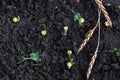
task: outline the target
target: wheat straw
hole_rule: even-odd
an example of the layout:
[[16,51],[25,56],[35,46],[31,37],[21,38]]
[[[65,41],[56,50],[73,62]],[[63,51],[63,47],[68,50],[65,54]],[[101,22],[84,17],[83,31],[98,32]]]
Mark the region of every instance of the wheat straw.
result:
[[100,18],[101,12],[99,8],[98,11],[98,28],[99,26],[98,35],[98,43],[94,54],[92,58],[91,59],[87,73],[87,80],[88,80],[92,71],[93,67],[94,64],[97,57],[97,53],[99,48],[100,42]]
[[108,13],[100,0],[95,0],[96,3],[103,13],[107,21],[112,28],[112,22],[110,18]]
[[86,37],[82,43],[79,47],[77,53],[78,54],[85,46],[92,36],[94,32],[98,25],[98,21],[96,25],[93,29],[92,29],[88,31]]

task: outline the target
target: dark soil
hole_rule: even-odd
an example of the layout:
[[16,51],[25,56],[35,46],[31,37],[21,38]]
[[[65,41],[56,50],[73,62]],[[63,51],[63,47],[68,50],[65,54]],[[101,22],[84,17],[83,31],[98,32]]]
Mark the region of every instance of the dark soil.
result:
[[[94,27],[97,21],[97,5],[96,5],[94,0],[80,0],[80,3],[76,3],[76,1],[74,0],[65,0],[66,2],[65,4],[63,0],[0,0],[0,80],[86,80],[86,74],[90,60],[95,50],[97,43],[98,30],[95,31],[95,33],[89,42],[82,51],[80,55],[76,55],[78,47],[81,44],[85,37],[86,32],[90,29]],[[103,14],[102,13],[101,20],[101,39],[99,51],[99,54],[96,61],[94,66],[93,71],[90,77],[90,80],[120,80],[120,57],[116,56],[115,52],[111,49],[115,47],[120,49],[120,9],[116,7],[120,4],[120,0],[103,0],[103,3],[107,10],[110,16],[113,23],[113,27],[112,28],[106,27],[104,25],[105,19]],[[19,61],[17,57],[19,56],[19,50],[20,48],[23,52],[25,57],[28,57],[31,52],[39,52],[44,55],[41,62],[37,63],[33,61],[29,60],[18,64]],[[71,13],[71,11],[67,9],[67,5],[68,6],[72,9],[77,12],[80,12],[81,14],[85,19],[84,27],[78,27],[78,23],[73,21],[73,13]],[[73,50],[73,57],[75,58],[75,62],[74,66],[70,69],[67,68],[66,64],[68,60],[68,55],[67,57],[66,51],[69,49]],[[41,34],[42,26],[41,28],[42,23],[47,25],[47,36],[43,37]],[[63,31],[63,27],[67,25],[69,28],[68,34],[65,38],[61,34]],[[11,19],[15,16],[20,16],[21,20],[17,23],[13,23]],[[112,5],[108,6],[107,5],[108,3]]]

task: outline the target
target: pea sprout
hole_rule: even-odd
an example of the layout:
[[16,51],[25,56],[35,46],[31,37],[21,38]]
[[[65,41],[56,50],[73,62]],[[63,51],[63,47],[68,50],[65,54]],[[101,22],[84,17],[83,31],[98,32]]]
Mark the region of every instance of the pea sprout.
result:
[[42,36],[46,36],[47,35],[47,31],[46,30],[42,30],[41,32]]
[[42,31],[41,32],[42,36],[46,36],[47,35],[46,24],[42,24],[41,27],[42,27]]
[[113,51],[115,51],[117,56],[120,56],[120,49],[116,48],[113,48]]
[[80,13],[75,13],[74,16],[74,21],[78,21],[80,26],[82,26],[85,21],[84,18],[81,17]]
[[13,22],[16,23],[20,21],[20,17],[18,16],[14,17],[13,18]]
[[67,52],[68,56],[72,55],[72,50],[68,50]]
[[65,26],[64,29],[63,33],[62,31],[63,36],[67,36],[68,32],[68,26]]
[[36,62],[37,63],[41,61],[40,55],[41,56],[39,52],[33,52],[35,53],[30,53],[30,57],[27,57],[27,58],[23,56],[21,56],[20,63],[27,60],[31,60]]
[[83,25],[85,21],[85,20],[81,15],[79,12],[76,12],[68,6],[66,6],[67,9],[71,11],[74,15],[74,21],[77,21],[79,23],[79,27],[83,26]]
[[67,66],[69,70],[74,64],[74,58],[72,56],[72,50],[68,50],[67,52],[69,60],[67,63]]
[[42,24],[41,27],[44,29],[46,29],[46,24]]
[[120,8],[120,6],[116,6],[119,8]]
[[67,62],[67,66],[69,70],[71,68],[73,64],[71,62]]

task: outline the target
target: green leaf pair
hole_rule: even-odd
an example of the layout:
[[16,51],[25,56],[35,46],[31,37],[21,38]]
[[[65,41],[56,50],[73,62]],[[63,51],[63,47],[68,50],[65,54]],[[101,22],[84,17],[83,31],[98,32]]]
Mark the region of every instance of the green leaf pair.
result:
[[119,56],[120,56],[120,52],[116,52],[116,55]]
[[120,49],[116,48],[113,48],[113,49],[116,53],[117,56],[120,56]]
[[81,17],[80,13],[75,13],[74,17],[74,21],[78,21],[79,22],[79,26],[83,26],[84,21],[85,22],[84,18]]
[[30,55],[30,59],[36,62],[37,62],[41,61],[40,57],[40,53],[38,52],[34,52],[36,53],[31,53]]
[[40,55],[41,56],[39,52],[33,52],[35,53],[30,53],[30,57],[26,58],[23,56],[21,56],[20,62],[22,62],[26,60],[31,60],[36,62],[37,63],[41,61]]
[[120,6],[116,6],[119,8],[120,8]]
[[82,18],[80,14],[81,13],[76,13],[74,16],[74,21],[79,21],[80,19],[81,18]]

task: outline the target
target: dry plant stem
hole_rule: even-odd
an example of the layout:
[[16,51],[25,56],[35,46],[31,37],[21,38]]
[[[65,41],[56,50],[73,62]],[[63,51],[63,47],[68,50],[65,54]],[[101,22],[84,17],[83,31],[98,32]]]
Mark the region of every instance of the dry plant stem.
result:
[[85,46],[92,36],[94,32],[98,25],[98,21],[96,25],[93,29],[92,29],[88,31],[86,37],[78,49],[77,54],[79,54],[79,53]]
[[77,3],[81,2],[79,1],[81,0],[77,0]]
[[[82,43],[78,49],[77,54],[84,48],[82,47],[86,47],[85,46],[89,40],[92,36],[95,30],[98,25],[98,21],[96,25],[92,30],[90,30],[89,29],[88,34],[85,39]],[[112,23],[110,18],[104,6],[103,6],[101,1],[97,0],[95,0],[99,7],[102,11],[103,12],[105,17],[109,23],[110,25],[111,27],[112,25]]]
[[96,4],[98,4],[99,9],[100,8],[104,15],[107,21],[110,25],[112,28],[112,22],[110,18],[108,13],[100,0],[95,0]]
[[100,18],[101,12],[99,8],[98,11],[98,29],[99,27],[98,34],[98,41],[96,49],[94,54],[92,58],[91,59],[87,73],[87,80],[88,80],[92,71],[93,67],[94,64],[97,57],[97,55],[100,43]]

